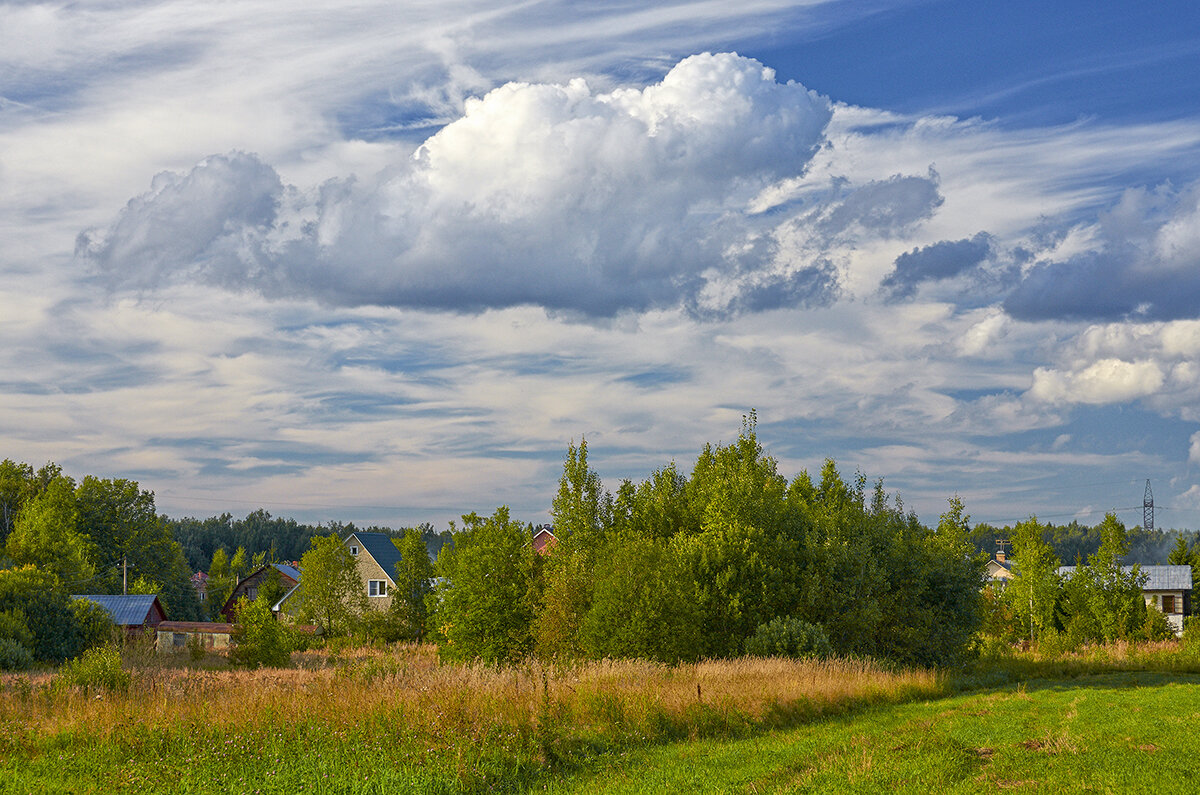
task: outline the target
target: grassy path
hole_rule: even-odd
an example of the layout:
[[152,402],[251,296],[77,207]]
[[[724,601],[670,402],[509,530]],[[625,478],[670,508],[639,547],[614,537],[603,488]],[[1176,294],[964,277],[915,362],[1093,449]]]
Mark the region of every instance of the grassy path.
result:
[[1200,676],[1138,673],[1095,676],[1072,681],[1034,681],[1027,686],[897,706],[885,706],[788,731],[739,741],[702,741],[648,749],[614,772],[560,782],[550,789],[556,793],[754,793],[815,792],[1125,792],[1200,793]]

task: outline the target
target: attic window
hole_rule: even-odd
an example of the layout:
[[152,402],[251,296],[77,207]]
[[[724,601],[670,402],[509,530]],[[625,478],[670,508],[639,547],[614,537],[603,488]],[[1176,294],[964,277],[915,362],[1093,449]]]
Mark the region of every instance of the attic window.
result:
[[387,597],[387,584],[385,580],[370,580],[368,583],[368,595],[371,597]]
[[354,545],[349,547],[351,556],[357,556],[359,553],[359,547]]

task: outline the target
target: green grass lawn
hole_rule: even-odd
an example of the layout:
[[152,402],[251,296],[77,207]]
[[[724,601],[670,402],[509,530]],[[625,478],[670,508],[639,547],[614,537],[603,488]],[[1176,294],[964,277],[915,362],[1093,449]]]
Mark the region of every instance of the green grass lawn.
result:
[[896,706],[883,706],[795,729],[742,740],[682,743],[645,750],[627,759],[617,770],[559,781],[549,789],[556,793],[683,793],[883,792],[1121,792],[1200,793],[1200,676],[1129,673],[1092,676],[1070,681],[1033,680],[1026,685]]
[[[0,792],[108,793],[112,792],[385,793],[523,792],[548,790],[557,793],[998,792],[1121,792],[1200,793],[1200,674],[1136,672],[1044,679],[930,700],[856,707],[829,717],[811,716],[800,727],[773,731],[745,726],[728,739],[608,743],[589,752],[582,748],[555,764],[537,760],[536,739],[490,724],[474,742],[455,737],[435,749],[430,735],[417,733],[401,713],[290,720],[265,714],[256,726],[215,727],[201,722],[142,724],[129,706],[120,707],[121,726],[102,738],[80,728],[40,733],[11,718],[0,722]],[[12,697],[50,702],[50,693]]]

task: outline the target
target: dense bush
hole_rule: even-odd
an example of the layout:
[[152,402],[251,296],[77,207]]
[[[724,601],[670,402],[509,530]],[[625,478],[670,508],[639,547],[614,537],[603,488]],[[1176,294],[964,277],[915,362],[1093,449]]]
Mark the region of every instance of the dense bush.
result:
[[822,628],[794,617],[778,617],[758,627],[753,636],[747,639],[745,646],[747,655],[761,657],[816,658],[822,659],[832,655],[832,647],[826,634]]
[[34,664],[33,656],[29,648],[14,639],[6,637],[0,637],[0,670],[7,671],[17,671],[29,669]]
[[1167,640],[1174,637],[1174,633],[1164,613],[1155,606],[1147,606],[1145,612],[1145,620],[1142,626],[1140,634],[1146,640],[1152,641]]
[[23,615],[31,636],[29,646],[35,660],[56,663],[77,656],[85,646],[70,598],[62,589],[60,583],[52,573],[39,570],[32,565],[0,571],[0,611],[20,610]]
[[79,687],[94,691],[123,692],[128,690],[132,679],[131,673],[123,670],[120,651],[115,645],[107,645],[87,650],[77,658],[66,662],[60,667],[55,683],[57,687]]
[[248,668],[269,667],[287,667],[290,663],[292,648],[289,632],[275,620],[267,600],[259,598],[252,602],[243,598],[237,603],[236,620],[231,635],[232,647],[229,652],[229,659],[235,665]]
[[359,617],[351,634],[358,639],[367,642],[376,642],[388,644],[403,640],[410,640],[410,627],[398,611],[368,609]]
[[79,634],[82,650],[110,643],[118,643],[122,640],[120,628],[117,627],[108,611],[96,603],[86,599],[75,599],[72,603],[72,607]]

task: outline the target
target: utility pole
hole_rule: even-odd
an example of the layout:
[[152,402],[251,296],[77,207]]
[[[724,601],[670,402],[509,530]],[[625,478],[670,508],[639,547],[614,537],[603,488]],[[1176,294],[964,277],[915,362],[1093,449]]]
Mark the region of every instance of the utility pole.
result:
[[123,582],[123,595],[127,595],[127,557],[125,557],[122,562]]

